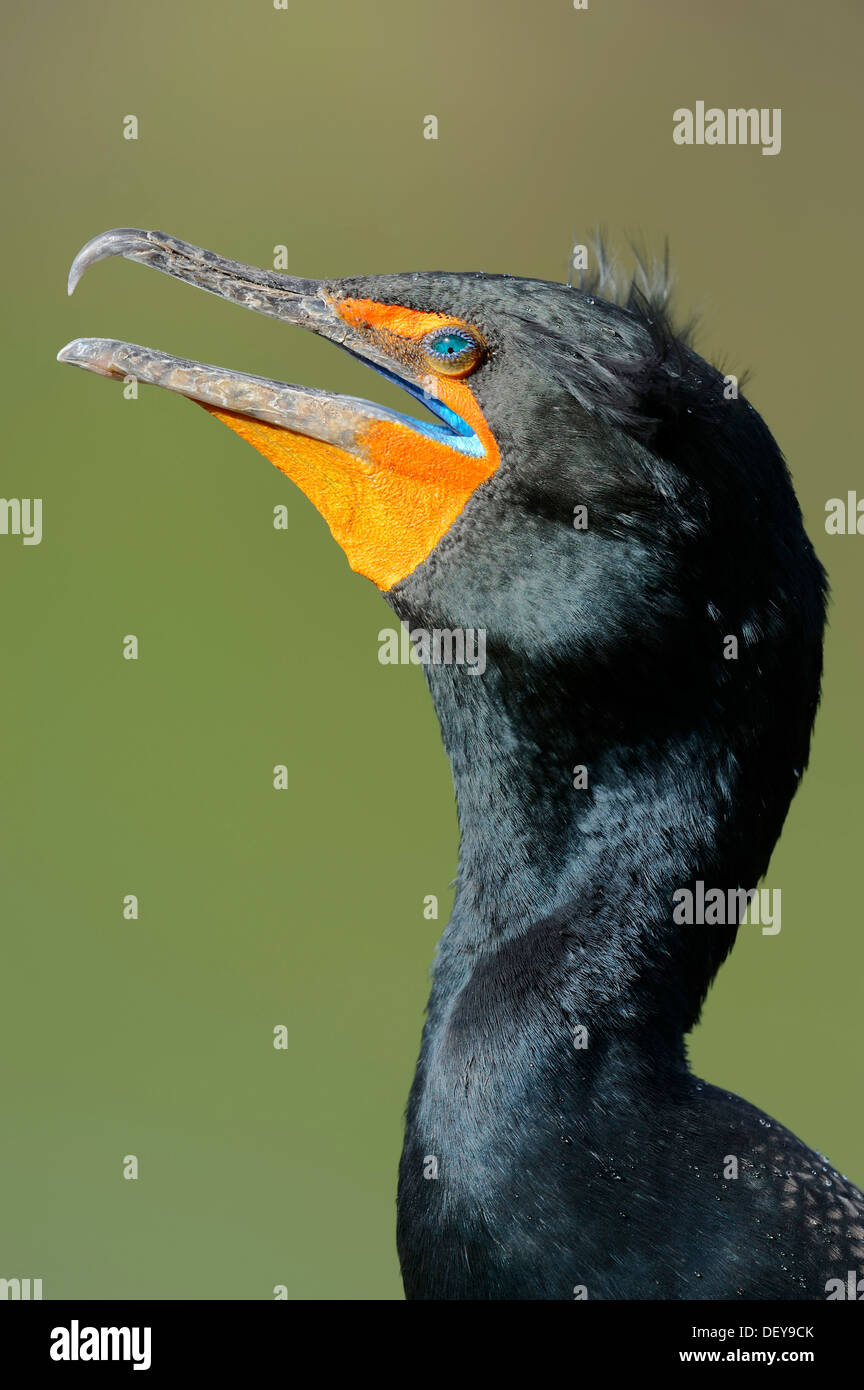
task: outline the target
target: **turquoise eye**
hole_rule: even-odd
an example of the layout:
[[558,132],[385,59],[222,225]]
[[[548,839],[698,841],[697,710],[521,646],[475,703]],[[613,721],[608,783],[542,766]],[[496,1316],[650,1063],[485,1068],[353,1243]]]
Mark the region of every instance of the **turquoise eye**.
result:
[[447,358],[451,358],[464,352],[472,346],[472,341],[467,335],[460,333],[445,333],[436,339],[430,346],[434,355]]
[[455,327],[445,327],[427,335],[423,342],[423,347],[428,364],[436,371],[450,375],[463,375],[472,370],[479,362],[483,355],[483,343],[473,331]]

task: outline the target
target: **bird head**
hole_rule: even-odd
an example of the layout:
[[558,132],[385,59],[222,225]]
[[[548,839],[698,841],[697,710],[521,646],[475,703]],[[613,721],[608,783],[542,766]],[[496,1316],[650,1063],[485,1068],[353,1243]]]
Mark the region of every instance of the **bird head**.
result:
[[822,575],[806,537],[783,459],[765,425],[734,384],[696,355],[669,326],[662,283],[653,294],[632,285],[623,305],[563,284],[481,273],[408,273],[315,282],[246,266],[159,232],[119,229],[95,237],[76,257],[69,275],[70,294],[90,264],[121,255],[260,313],[325,336],[399,386],[427,409],[427,421],[367,401],[265,379],[113,340],[75,339],[58,358],[104,376],[150,382],[194,399],[254,446],[300,487],[322,514],[353,568],[371,580],[405,618],[438,626],[483,626],[492,647],[541,668],[567,662],[592,672],[609,698],[610,679],[628,676],[669,708],[690,678],[724,686],[743,669],[721,653],[724,638],[737,638],[737,661],[750,654],[763,674],[809,664],[801,713],[809,732],[821,635]]

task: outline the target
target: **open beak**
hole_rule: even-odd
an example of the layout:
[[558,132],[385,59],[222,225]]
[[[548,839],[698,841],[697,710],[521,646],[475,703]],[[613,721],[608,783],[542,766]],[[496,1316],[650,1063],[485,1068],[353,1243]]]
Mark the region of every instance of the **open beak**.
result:
[[[179,393],[217,410],[233,412],[348,449],[372,419],[402,422],[409,418],[364,400],[296,386],[179,357],[134,344],[109,339],[79,338],[62,347],[57,359],[108,378],[131,378]],[[198,288],[285,323],[305,327],[355,353],[391,377],[394,361],[349,326],[338,313],[321,283],[246,266],[160,232],[119,227],[91,239],[77,255],[69,271],[68,291],[71,295],[87,269],[98,261],[116,256],[147,265]],[[413,394],[432,403],[429,386],[410,374],[400,382]]]
[[423,372],[421,346],[428,329],[456,322],[448,315],[419,313],[371,300],[347,298],[339,283],[301,279],[244,265],[161,232],[122,228],[103,233],[84,245],[71,266],[68,285],[70,295],[89,266],[115,255],[144,264],[251,310],[320,334],[367,363],[425,405],[435,419],[426,422],[365,400],[293,385],[179,357],[134,344],[102,338],[77,338],[60,351],[58,359],[102,376],[154,384],[197,401],[245,439],[295,482],[323,515],[353,568],[387,591],[427,557],[477,488],[497,467],[499,452],[468,384]]

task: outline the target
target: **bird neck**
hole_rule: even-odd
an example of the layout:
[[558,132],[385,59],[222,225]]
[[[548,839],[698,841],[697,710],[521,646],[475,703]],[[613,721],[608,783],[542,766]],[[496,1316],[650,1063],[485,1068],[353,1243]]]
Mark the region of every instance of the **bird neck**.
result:
[[[712,884],[754,886],[776,829],[757,771],[743,776],[742,738],[753,735],[717,695],[712,708],[723,727],[697,724],[694,710],[710,708],[695,679],[674,690],[662,678],[587,684],[582,672],[497,654],[489,643],[483,677],[445,666],[425,668],[453,771],[460,825],[460,860],[454,909],[439,944],[421,1051],[408,1108],[400,1175],[398,1240],[408,1296],[468,1297],[467,1282],[524,1297],[535,1276],[514,1249],[511,1219],[523,1229],[516,1246],[531,1253],[539,1231],[588,1262],[620,1217],[617,1177],[645,1182],[650,1194],[677,1169],[676,1122],[657,1123],[666,1106],[684,1114],[699,1084],[688,1073],[684,1043],[714,972],[734,939],[734,926],[675,925],[672,893],[701,879]],[[423,1253],[434,1248],[441,1271],[430,1278]],[[754,808],[760,808],[769,829],[760,833]],[[647,1153],[657,1169],[642,1179]]]
[[426,668],[453,774],[460,826],[460,857],[454,909],[440,944],[436,972],[439,991],[460,990],[474,962],[490,953],[521,954],[518,943],[543,938],[566,942],[566,951],[537,950],[525,964],[534,976],[546,969],[562,977],[575,1013],[584,1021],[602,1019],[610,1025],[637,1020],[679,1039],[694,1023],[711,978],[734,940],[734,926],[680,926],[673,921],[675,891],[697,885],[753,888],[764,867],[760,835],[749,835],[733,735],[694,722],[693,702],[635,688],[596,692],[586,700],[575,672],[515,667],[491,657],[482,677],[446,666]]

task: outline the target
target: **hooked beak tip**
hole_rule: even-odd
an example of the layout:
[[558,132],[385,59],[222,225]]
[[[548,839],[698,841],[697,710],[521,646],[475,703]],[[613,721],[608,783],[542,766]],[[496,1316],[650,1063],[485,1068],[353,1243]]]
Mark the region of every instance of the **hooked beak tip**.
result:
[[140,256],[143,251],[151,250],[153,245],[153,237],[150,233],[134,228],[120,227],[111,229],[92,238],[79,250],[71,265],[67,282],[67,294],[71,296],[86,270],[98,261],[114,256],[122,256],[137,252]]

